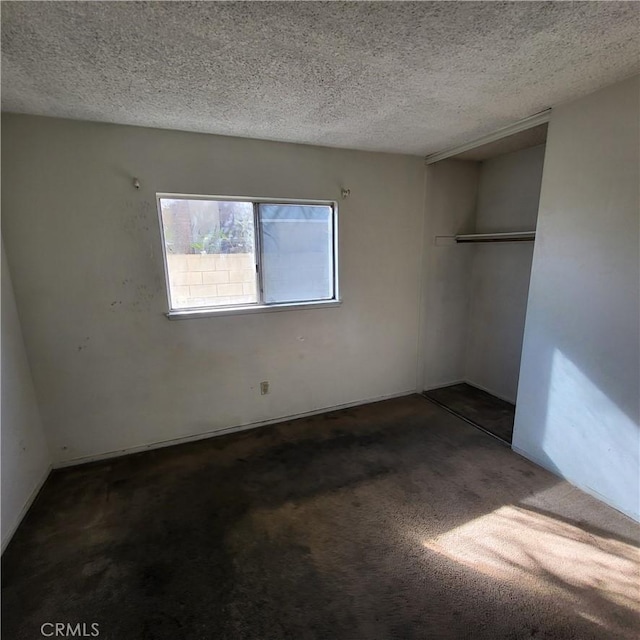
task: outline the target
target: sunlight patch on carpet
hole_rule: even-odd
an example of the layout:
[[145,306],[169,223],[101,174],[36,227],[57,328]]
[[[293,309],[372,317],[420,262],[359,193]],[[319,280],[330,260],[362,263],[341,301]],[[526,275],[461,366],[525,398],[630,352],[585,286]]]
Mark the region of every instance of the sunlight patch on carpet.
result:
[[[592,601],[594,595],[626,609],[637,610],[640,606],[640,553],[634,545],[601,535],[596,535],[565,522],[521,507],[506,506],[423,543],[425,548],[489,576],[507,581],[526,582],[533,589],[552,592],[560,590],[579,602]],[[585,611],[592,619],[597,617],[594,611]]]

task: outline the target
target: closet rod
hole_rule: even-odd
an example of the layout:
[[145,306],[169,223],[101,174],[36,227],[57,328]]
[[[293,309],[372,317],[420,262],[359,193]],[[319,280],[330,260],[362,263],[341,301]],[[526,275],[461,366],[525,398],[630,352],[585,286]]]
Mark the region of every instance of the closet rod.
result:
[[460,243],[496,242],[510,242],[535,241],[535,231],[526,231],[524,232],[512,232],[490,233],[459,234],[455,236],[455,242]]

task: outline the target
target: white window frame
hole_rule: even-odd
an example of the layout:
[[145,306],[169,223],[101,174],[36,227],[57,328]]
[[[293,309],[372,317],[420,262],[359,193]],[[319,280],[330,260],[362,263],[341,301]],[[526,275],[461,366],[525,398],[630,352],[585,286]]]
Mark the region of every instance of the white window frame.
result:
[[[338,232],[338,202],[333,200],[317,200],[236,196],[201,195],[163,192],[157,192],[156,200],[161,239],[168,313],[164,314],[171,320],[188,319],[293,310],[324,308],[340,306],[342,302],[339,291]],[[177,199],[249,202],[253,204],[254,216],[254,231],[256,279],[258,295],[258,302],[241,305],[232,305],[213,307],[172,309],[169,273],[164,228],[162,217],[161,199]],[[333,262],[333,298],[329,299],[286,303],[268,303],[263,301],[262,272],[262,250],[258,208],[258,204],[330,206],[332,210],[333,224],[332,252]]]

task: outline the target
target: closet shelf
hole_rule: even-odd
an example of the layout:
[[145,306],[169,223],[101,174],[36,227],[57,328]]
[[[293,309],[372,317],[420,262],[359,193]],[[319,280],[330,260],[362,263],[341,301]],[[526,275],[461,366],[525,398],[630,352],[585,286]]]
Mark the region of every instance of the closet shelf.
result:
[[488,233],[459,234],[455,236],[455,242],[460,243],[499,242],[508,242],[531,241],[535,241],[535,231],[524,231],[520,232],[510,232]]

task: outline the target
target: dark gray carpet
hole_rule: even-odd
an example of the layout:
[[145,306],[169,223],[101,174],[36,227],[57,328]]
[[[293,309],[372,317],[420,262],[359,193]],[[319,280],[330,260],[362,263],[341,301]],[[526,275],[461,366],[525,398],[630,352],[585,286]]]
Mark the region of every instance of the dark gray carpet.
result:
[[465,419],[497,436],[506,442],[511,443],[514,423],[515,406],[469,384],[461,383],[423,392],[425,396]]
[[495,639],[635,638],[638,566],[633,522],[522,458],[488,436],[421,397],[411,396],[251,431],[54,472],[3,557],[2,637],[8,640],[38,639],[43,622],[99,623],[100,640],[344,639],[349,640],[452,638]]

